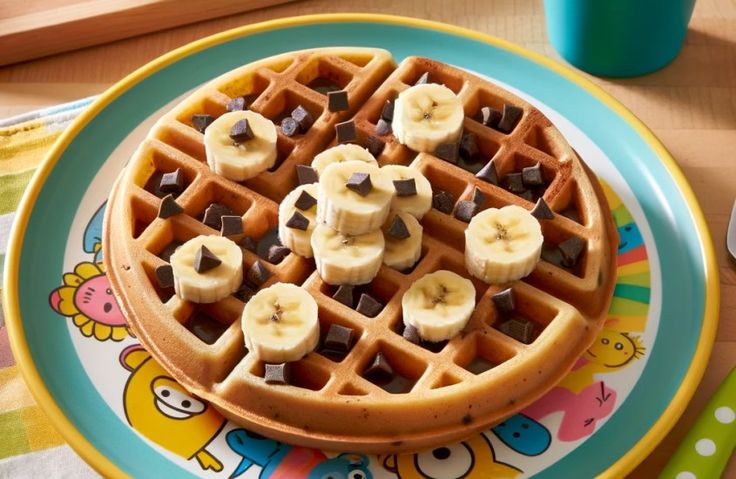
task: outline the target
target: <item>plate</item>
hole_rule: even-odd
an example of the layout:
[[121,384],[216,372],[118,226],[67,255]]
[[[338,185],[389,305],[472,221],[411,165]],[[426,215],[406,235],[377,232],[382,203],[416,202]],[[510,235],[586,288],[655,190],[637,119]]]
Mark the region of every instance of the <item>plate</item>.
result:
[[[622,476],[638,464],[666,434],[683,411],[703,373],[716,333],[719,290],[712,244],[701,211],[690,188],[676,164],[652,133],[620,104],[574,71],[512,44],[468,30],[415,19],[373,15],[317,15],[273,21],[228,31],[175,50],[133,73],[102,95],[60,138],[28,188],[17,217],[8,253],[4,302],[13,350],[33,394],[67,440],[91,465],[106,476],[163,477],[251,477],[334,478],[561,477]],[[359,454],[336,454],[289,446],[255,436],[221,419],[212,409],[169,384],[169,401],[152,395],[152,380],[166,380],[166,373],[135,343],[112,300],[100,262],[101,217],[112,182],[156,118],[189,91],[213,77],[256,59],[292,50],[335,45],[380,47],[389,50],[398,61],[409,55],[423,55],[479,73],[507,86],[545,112],[602,180],[621,237],[616,288],[605,329],[564,382],[526,410],[483,434],[458,443],[413,455],[376,457]]]

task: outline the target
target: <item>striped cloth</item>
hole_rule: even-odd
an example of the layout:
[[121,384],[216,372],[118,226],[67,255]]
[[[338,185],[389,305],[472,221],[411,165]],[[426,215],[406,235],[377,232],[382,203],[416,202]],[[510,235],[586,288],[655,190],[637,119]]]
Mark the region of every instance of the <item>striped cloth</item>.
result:
[[[64,442],[30,394],[23,380],[10,350],[7,329],[0,310],[0,478],[64,477],[79,478],[97,476]],[[1,281],[10,228],[21,197],[34,172],[55,140],[76,116],[95,99],[91,97],[13,117],[0,121],[0,279]]]

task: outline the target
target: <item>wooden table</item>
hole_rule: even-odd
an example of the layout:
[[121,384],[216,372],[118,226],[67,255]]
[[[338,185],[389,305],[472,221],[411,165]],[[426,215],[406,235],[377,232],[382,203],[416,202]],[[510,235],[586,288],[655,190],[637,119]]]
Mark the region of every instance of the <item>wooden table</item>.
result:
[[[591,79],[623,103],[648,125],[663,142],[682,167],[702,205],[716,248],[721,278],[721,322],[711,360],[702,382],[684,415],[662,443],[630,477],[655,477],[717,386],[736,362],[736,270],[730,265],[725,252],[725,233],[731,206],[736,196],[736,3],[732,0],[698,0],[683,50],[676,60],[663,70],[641,78],[618,80]],[[309,0],[209,21],[16,65],[0,69],[0,118],[6,116],[98,93],[136,68],[173,48],[218,31],[268,19],[305,14],[345,11],[363,11],[413,16],[456,24],[506,39],[554,58],[559,58],[546,39],[542,1],[514,0],[431,0],[379,1],[343,0],[337,8],[331,0]],[[736,461],[732,460],[724,477],[736,477]]]

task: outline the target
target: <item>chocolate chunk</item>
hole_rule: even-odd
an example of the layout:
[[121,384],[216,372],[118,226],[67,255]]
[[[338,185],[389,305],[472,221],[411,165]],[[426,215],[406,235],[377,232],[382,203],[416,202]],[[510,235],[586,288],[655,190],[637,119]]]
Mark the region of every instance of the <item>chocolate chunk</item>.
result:
[[520,193],[526,190],[523,184],[522,177],[522,173],[509,173],[504,180],[504,188],[513,193]]
[[574,267],[577,263],[580,256],[585,246],[584,241],[578,237],[574,236],[562,242],[558,246],[562,256],[562,265],[569,268]]
[[357,135],[354,120],[349,120],[335,125],[336,136],[337,138],[337,143],[343,143],[352,142],[357,139]]
[[444,143],[439,145],[436,149],[434,153],[438,158],[442,159],[451,163],[456,164],[458,160],[459,152],[459,147],[457,143]]
[[291,367],[289,363],[270,364],[266,363],[264,366],[264,379],[267,384],[284,385],[290,384],[291,376]]
[[383,136],[391,133],[392,131],[391,123],[390,123],[385,120],[381,118],[382,119],[379,119],[376,125],[375,133],[380,136]]
[[534,332],[534,323],[525,319],[513,318],[506,321],[499,326],[499,330],[510,337],[524,344],[529,344],[533,338]]
[[464,200],[458,202],[455,208],[454,215],[456,218],[467,223],[469,223],[474,215],[476,214],[479,207],[478,204],[471,201]]
[[327,93],[328,101],[328,107],[329,111],[334,112],[344,111],[349,110],[348,93],[344,90],[340,90],[338,91],[331,91]]
[[172,194],[169,194],[163,198],[160,204],[158,214],[159,218],[165,219],[183,212],[183,208],[176,202]]
[[430,83],[429,74],[429,72],[424,72],[416,81],[413,85],[418,85]]
[[307,218],[298,211],[294,211],[293,215],[291,217],[286,224],[287,227],[305,231],[307,230],[310,222],[308,218]]
[[303,211],[308,210],[317,204],[317,200],[306,191],[302,189],[302,191],[295,203],[295,207]]
[[348,352],[352,344],[354,329],[346,327],[333,323],[330,326],[322,346],[326,349],[344,354]]
[[174,283],[173,270],[170,264],[158,266],[155,270],[155,273],[159,287],[163,289],[174,287]]
[[236,111],[240,111],[245,110],[246,106],[246,102],[244,97],[237,97],[230,100],[227,105],[227,111],[231,112]]
[[554,215],[547,204],[543,198],[539,198],[536,203],[534,208],[531,211],[531,215],[538,219],[544,219],[549,220],[554,219]]
[[247,119],[243,119],[238,121],[232,126],[230,131],[229,136],[235,144],[240,144],[245,142],[254,138],[254,134]]
[[184,176],[180,168],[178,168],[172,172],[164,173],[161,178],[159,186],[159,191],[166,193],[182,193],[184,186]]
[[481,108],[476,116],[476,120],[485,126],[496,128],[502,116],[502,114],[499,110],[486,106]]
[[332,296],[332,298],[348,307],[353,308],[354,302],[353,298],[353,294],[354,286],[345,284],[339,286],[335,293]]
[[402,337],[411,342],[415,344],[420,344],[422,341],[417,329],[414,326],[406,324],[403,332]]
[[526,200],[531,202],[533,198],[533,194],[531,190],[525,190],[517,194],[520,197]]
[[470,132],[462,135],[459,147],[460,153],[465,159],[470,160],[479,152],[478,141],[477,134]]
[[195,255],[193,268],[199,273],[204,273],[219,266],[222,262],[216,255],[209,250],[206,246],[202,245]]
[[366,145],[368,150],[373,156],[377,158],[383,151],[385,147],[385,142],[376,136],[371,135],[366,138]]
[[283,134],[288,137],[291,137],[298,133],[299,125],[296,120],[290,117],[286,117],[281,120],[280,126]]
[[387,232],[388,235],[398,240],[402,240],[411,237],[407,227],[405,223],[397,213],[394,218]]
[[495,161],[491,159],[475,176],[480,179],[494,185],[498,185],[498,174],[495,165]]
[[393,377],[394,373],[393,369],[381,351],[379,351],[372,362],[364,372],[365,377],[374,382],[381,382],[381,383],[390,381]]
[[245,236],[238,244],[242,247],[249,251],[254,252],[256,251],[256,244],[254,240],[251,236]]
[[296,165],[296,171],[299,185],[309,184],[313,183],[317,183],[319,180],[316,170],[309,166],[305,165]]
[[221,227],[220,232],[221,236],[233,236],[238,235],[243,233],[243,229],[242,220],[240,216],[234,215],[222,215],[221,218]]
[[201,311],[199,311],[186,323],[186,328],[198,338],[205,343],[211,345],[215,343],[220,338],[227,328],[228,326],[214,319]]
[[530,167],[526,167],[522,169],[522,180],[525,186],[529,187],[532,186],[539,186],[544,184],[544,180],[540,163],[539,162],[535,165]]
[[433,207],[439,211],[443,213],[449,214],[452,212],[455,200],[452,194],[446,191],[441,190],[433,194]]
[[480,207],[484,203],[485,199],[485,195],[482,192],[478,187],[475,187],[473,192],[472,201],[474,203]]
[[372,183],[369,174],[365,173],[356,172],[351,175],[347,182],[345,186],[349,189],[359,194],[364,197],[370,193],[372,189]]
[[305,132],[311,127],[314,122],[312,115],[301,105],[299,105],[292,111],[290,115],[298,124],[301,132]]
[[244,281],[236,292],[234,296],[244,302],[246,302],[253,296],[257,293],[257,286],[249,284],[248,280]]
[[387,100],[383,106],[381,114],[381,118],[390,123],[393,121],[394,109],[394,102]]
[[493,295],[491,298],[496,308],[500,313],[505,314],[509,314],[513,312],[515,308],[515,304],[514,299],[512,288],[508,288],[504,290]]
[[265,282],[273,275],[260,261],[256,261],[249,270],[247,275],[247,279],[253,284],[257,286],[261,286]]
[[392,180],[398,197],[402,197],[413,196],[417,194],[416,186],[416,182],[414,178],[408,178],[410,179]]
[[281,245],[271,245],[268,250],[268,261],[273,264],[279,264],[291,252],[289,248]]
[[222,216],[229,215],[231,216],[235,214],[229,207],[223,204],[215,202],[210,204],[206,209],[203,218],[203,223],[208,226],[216,230],[220,230],[222,226],[221,221]]
[[509,133],[515,128],[522,116],[523,112],[521,108],[511,105],[505,104],[503,109],[503,113],[501,118],[497,126],[497,130],[505,133]]
[[359,313],[371,318],[376,316],[383,309],[383,305],[371,296],[363,292],[360,297],[356,310]]
[[165,261],[169,263],[171,255],[183,244],[176,241],[172,241],[159,253],[159,257]]
[[215,119],[211,115],[205,114],[196,114],[191,117],[192,124],[196,130],[203,134],[206,129]]

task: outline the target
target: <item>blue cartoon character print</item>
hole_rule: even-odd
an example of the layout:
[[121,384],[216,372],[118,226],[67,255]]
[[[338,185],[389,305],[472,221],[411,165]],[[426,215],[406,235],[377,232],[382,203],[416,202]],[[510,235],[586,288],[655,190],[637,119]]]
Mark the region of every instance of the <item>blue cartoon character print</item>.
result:
[[545,427],[535,420],[523,414],[516,414],[505,421],[492,428],[492,432],[505,444],[514,451],[527,456],[536,456],[541,454],[547,450],[551,443],[551,434]]

